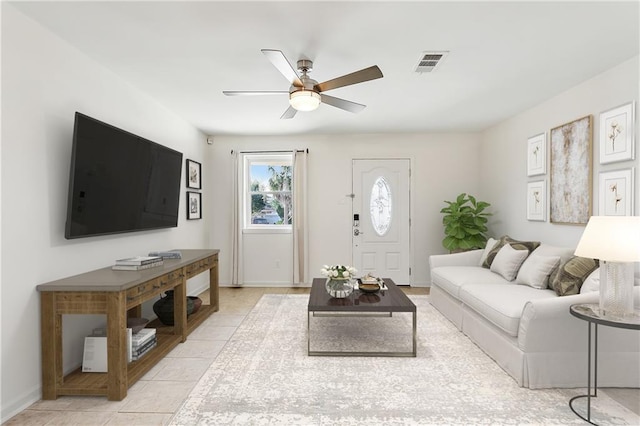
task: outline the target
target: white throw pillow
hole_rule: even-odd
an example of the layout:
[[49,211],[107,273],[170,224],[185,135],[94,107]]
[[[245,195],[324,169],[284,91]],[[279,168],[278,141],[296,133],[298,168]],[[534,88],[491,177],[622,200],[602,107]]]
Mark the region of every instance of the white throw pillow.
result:
[[509,244],[505,244],[498,252],[491,265],[490,270],[500,275],[508,281],[514,281],[520,267],[527,257],[530,251],[526,250],[516,250]]
[[517,275],[517,284],[527,285],[534,288],[541,289],[546,289],[548,285],[549,276],[554,269],[560,264],[560,256],[547,256],[537,255],[535,251],[523,263]]
[[484,262],[488,255],[488,254],[498,241],[493,238],[489,238],[486,245],[483,253],[480,259],[478,266],[482,266]]
[[599,291],[600,287],[600,268],[596,268],[584,281],[580,289],[580,295],[588,292]]
[[545,243],[541,243],[539,247],[531,253],[534,254],[544,256],[560,256],[561,262],[566,262],[573,257],[575,248],[561,247],[557,246],[553,246]]

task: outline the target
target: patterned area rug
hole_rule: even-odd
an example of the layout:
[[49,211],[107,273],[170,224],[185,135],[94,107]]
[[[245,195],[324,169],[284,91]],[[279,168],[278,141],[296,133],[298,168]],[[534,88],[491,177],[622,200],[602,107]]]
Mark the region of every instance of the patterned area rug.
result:
[[[357,425],[502,424],[552,425],[585,424],[567,407],[570,397],[585,392],[581,389],[559,389],[531,390],[518,387],[515,381],[431,306],[427,296],[411,296],[418,309],[418,345],[416,358],[348,357],[307,357],[307,295],[264,295],[207,371],[172,420],[172,425],[212,425],[235,424],[267,425]],[[378,349],[403,350],[410,348],[411,316],[394,314],[392,318],[311,318],[314,349],[352,349],[351,342],[360,350]],[[601,393],[592,403],[592,418],[598,424],[638,424],[638,416]],[[341,339],[331,339],[339,330],[342,334]]]

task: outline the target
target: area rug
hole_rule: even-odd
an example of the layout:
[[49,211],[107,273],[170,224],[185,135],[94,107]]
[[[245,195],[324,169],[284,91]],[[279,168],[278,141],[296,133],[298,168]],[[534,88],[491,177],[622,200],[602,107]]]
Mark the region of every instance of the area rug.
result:
[[[583,389],[559,389],[531,390],[519,387],[512,378],[428,303],[428,296],[411,296],[418,309],[418,337],[417,358],[347,357],[308,357],[307,352],[307,295],[264,295],[240,326],[172,419],[171,425],[194,425],[413,425],[502,424],[551,425],[584,424],[568,407],[568,399],[582,393]],[[365,334],[368,342],[382,346],[402,344],[411,328],[411,316],[394,314],[393,318],[334,318],[318,323],[312,318],[312,332],[321,346],[332,341],[323,336],[347,329],[356,342]],[[601,424],[637,424],[639,417],[600,392],[592,407],[592,419]],[[349,346],[343,342],[336,346],[342,349]]]

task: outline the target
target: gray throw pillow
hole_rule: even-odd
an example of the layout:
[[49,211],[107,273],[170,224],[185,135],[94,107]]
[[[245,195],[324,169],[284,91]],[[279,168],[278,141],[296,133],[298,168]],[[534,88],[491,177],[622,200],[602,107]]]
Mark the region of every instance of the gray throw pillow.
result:
[[599,261],[595,259],[574,256],[566,262],[560,265],[551,275],[549,281],[549,286],[560,296],[578,294],[584,281],[593,271],[599,267]]

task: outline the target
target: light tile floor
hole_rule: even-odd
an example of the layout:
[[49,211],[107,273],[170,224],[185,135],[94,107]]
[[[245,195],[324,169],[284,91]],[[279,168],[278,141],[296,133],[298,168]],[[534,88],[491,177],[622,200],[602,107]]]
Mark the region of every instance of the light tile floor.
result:
[[[61,397],[54,401],[38,401],[3,424],[6,425],[80,425],[84,426],[103,425],[162,425],[167,424],[203,374],[250,311],[264,293],[284,293],[305,294],[309,292],[309,288],[220,288],[220,311],[214,314],[192,333],[186,342],[179,345],[128,390],[128,396],[122,401],[108,401],[103,397],[83,396]],[[209,303],[209,294],[206,292],[200,295],[204,303]]]
[[[80,425],[84,426],[103,425],[164,425],[168,423],[197,382],[256,303],[265,293],[307,294],[310,288],[268,288],[245,287],[241,288],[220,288],[220,311],[214,314],[189,336],[188,340],[178,346],[128,390],[128,396],[122,401],[108,401],[103,397],[61,397],[54,401],[39,401],[9,420],[4,425],[36,426],[45,425]],[[640,415],[640,389],[612,389],[602,391]],[[422,295],[428,294],[428,288],[411,288],[403,287],[406,293]],[[209,296],[206,292],[200,295],[204,303],[209,303]]]

